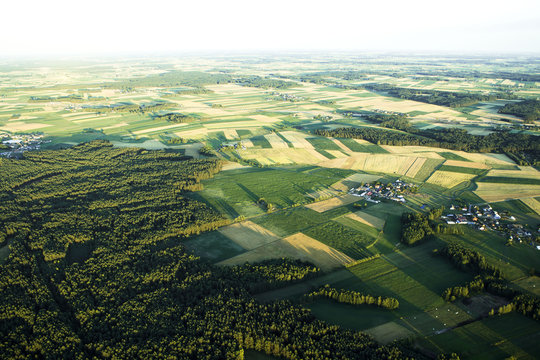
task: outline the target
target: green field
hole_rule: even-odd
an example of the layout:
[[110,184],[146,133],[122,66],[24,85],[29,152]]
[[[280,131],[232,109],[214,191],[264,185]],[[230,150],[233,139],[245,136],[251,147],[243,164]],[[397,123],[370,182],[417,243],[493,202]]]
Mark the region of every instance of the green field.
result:
[[540,351],[540,323],[518,314],[508,314],[501,316],[497,316],[463,326],[439,335],[434,335],[418,341],[418,345],[433,351],[449,353],[454,352],[461,354],[465,359],[508,359],[511,355],[518,359],[536,359]]
[[540,179],[525,178],[509,177],[486,176],[479,179],[477,180],[480,182],[498,183],[505,184],[517,184],[536,185],[540,185]]
[[414,179],[420,181],[424,181],[431,176],[431,175],[443,162],[443,160],[435,159],[433,159],[427,158],[424,163],[420,169],[415,176]]
[[212,181],[204,182],[204,190],[196,194],[231,218],[235,218],[240,215],[249,216],[261,214],[265,212],[256,202],[262,198],[280,208],[285,208],[311,202],[312,198],[308,195],[314,191],[326,189],[332,184],[351,174],[351,171],[338,169],[318,169],[302,167],[273,169],[272,168],[262,169],[252,168],[235,170],[219,173]]
[[340,139],[339,139],[344,145],[352,151],[354,152],[369,153],[380,154],[387,153],[389,152],[379,146],[374,144],[360,144],[353,139],[342,138]]
[[485,172],[487,171],[484,169],[478,169],[465,167],[455,166],[446,165],[442,165],[438,170],[452,172],[470,174],[479,175]]
[[371,253],[365,248],[375,242],[376,239],[369,234],[360,232],[354,229],[334,221],[330,221],[311,228],[304,232],[305,234],[330,246],[346,254],[355,259],[359,259],[371,256]]
[[[515,313],[478,320],[487,310],[461,302],[447,303],[440,296],[447,287],[462,285],[473,277],[432,252],[454,241],[482,253],[489,263],[500,268],[513,286],[538,296],[540,285],[537,275],[540,268],[538,242],[508,243],[508,236],[499,231],[479,231],[464,225],[464,235],[442,235],[409,248],[400,243],[403,212],[424,212],[443,206],[486,203],[475,192],[486,182],[502,192],[514,185],[540,185],[540,179],[486,176],[487,169],[524,170],[509,158],[522,155],[501,151],[496,154],[469,153],[453,150],[460,147],[387,146],[361,140],[315,136],[317,130],[347,127],[380,128],[380,124],[361,119],[358,114],[398,115],[409,122],[411,131],[457,129],[477,136],[508,131],[511,136],[540,133],[537,126],[524,126],[522,119],[496,112],[513,99],[537,99],[540,95],[535,66],[531,65],[536,58],[482,57],[471,59],[363,55],[361,62],[356,55],[336,54],[311,57],[301,55],[273,57],[181,57],[174,59],[99,61],[48,62],[41,67],[22,64],[0,64],[0,138],[13,138],[21,134],[42,133],[44,149],[58,149],[94,140],[109,140],[116,147],[139,147],[142,155],[153,149],[204,159],[203,145],[211,147],[226,169],[202,183],[204,189],[185,195],[201,201],[233,221],[249,220],[280,238],[301,233],[363,262],[322,275],[332,287],[397,298],[401,307],[390,312],[373,306],[353,306],[320,299],[307,303],[300,299],[320,278],[298,284],[286,297],[311,310],[316,318],[353,330],[366,331],[384,344],[406,337],[434,358],[438,352],[458,352],[463,359],[537,358],[540,353],[540,324]],[[344,178],[364,174],[361,169],[369,169],[370,180],[379,175],[382,183],[401,179],[418,185],[418,193],[406,194],[405,204],[386,201],[376,204],[360,198],[354,204],[338,205],[350,187],[360,184]],[[247,252],[221,229],[180,239],[172,237],[154,246],[159,250],[182,243],[190,252],[209,263],[217,263]],[[433,104],[421,97],[413,100],[381,91],[365,91],[368,84],[389,85],[428,95],[431,90],[467,95],[496,94],[498,100],[482,101],[457,107]],[[519,199],[490,204],[502,215],[511,215],[536,237],[540,220],[538,214]],[[477,175],[472,179],[443,187],[425,182],[437,171]],[[88,249],[71,244],[66,256],[68,265],[84,263]],[[303,205],[334,198],[336,204],[318,212]],[[246,349],[246,360],[278,359],[259,352]],[[0,263],[9,262],[10,246],[0,247]],[[443,165],[446,160],[467,161],[472,167]],[[139,109],[119,110],[118,104],[131,104]],[[165,102],[164,107],[148,111],[148,106]],[[10,230],[0,228],[0,243]],[[281,81],[296,83],[281,87],[276,85]],[[445,185],[436,175],[432,182]],[[229,145],[242,142],[235,150]],[[248,81],[258,78],[262,85]],[[132,200],[136,207],[137,192]]]

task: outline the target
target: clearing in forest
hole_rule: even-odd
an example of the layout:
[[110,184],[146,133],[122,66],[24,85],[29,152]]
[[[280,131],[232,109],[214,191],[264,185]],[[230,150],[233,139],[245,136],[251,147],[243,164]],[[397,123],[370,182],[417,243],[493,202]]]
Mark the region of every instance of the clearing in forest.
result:
[[340,267],[353,261],[353,259],[337,250],[301,233],[298,233],[259,247],[245,253],[236,256],[218,263],[218,265],[239,265],[247,262],[252,263],[259,262],[268,259],[280,258],[284,257],[289,258],[298,259],[311,262],[325,271]]
[[243,222],[227,226],[219,229],[218,231],[246,250],[251,250],[275,241],[279,239],[277,236],[270,231],[250,221],[243,221]]

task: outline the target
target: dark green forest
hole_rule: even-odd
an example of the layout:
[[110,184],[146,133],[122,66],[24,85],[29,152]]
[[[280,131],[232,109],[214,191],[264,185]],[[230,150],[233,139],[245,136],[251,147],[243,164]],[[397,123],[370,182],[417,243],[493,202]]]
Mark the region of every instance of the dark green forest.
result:
[[206,85],[225,83],[233,82],[232,76],[225,74],[217,74],[195,71],[185,71],[173,70],[163,73],[150,75],[143,77],[119,80],[111,83],[105,84],[106,87],[128,90],[132,88],[143,87],[165,87],[188,86],[197,88]]
[[540,118],[540,100],[531,99],[515,103],[508,103],[498,110],[499,113],[514,115],[520,117],[524,119],[526,123],[533,123]]
[[191,198],[188,193],[202,189],[200,181],[211,177],[222,168],[218,159],[193,160],[172,152],[113,147],[103,140],[76,146],[66,150],[26,152],[21,160],[0,159],[0,230],[2,247],[9,246],[9,255],[0,261],[0,359],[120,359],[150,358],[201,359],[244,359],[244,349],[252,349],[288,359],[383,359],[422,358],[401,345],[380,346],[370,336],[317,321],[310,311],[286,301],[259,303],[252,298],[251,294],[311,277],[320,271],[312,265],[292,260],[275,260],[259,264],[231,267],[217,267],[187,252],[181,242],[190,235],[225,225],[229,222],[208,206]]
[[296,86],[301,86],[301,85],[291,81],[285,81],[277,79],[265,78],[258,76],[250,76],[246,77],[240,78],[236,81],[239,85],[260,88],[266,89],[270,88],[281,89],[285,89]]

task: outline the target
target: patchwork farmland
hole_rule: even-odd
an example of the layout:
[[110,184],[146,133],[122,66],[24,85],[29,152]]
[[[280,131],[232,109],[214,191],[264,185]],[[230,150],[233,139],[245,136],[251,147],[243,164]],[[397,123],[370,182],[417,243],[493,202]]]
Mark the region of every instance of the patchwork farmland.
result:
[[[498,113],[504,106],[540,97],[539,83],[526,76],[526,63],[503,58],[481,64],[471,60],[401,58],[399,67],[392,58],[366,56],[362,61],[344,54],[335,58],[322,57],[244,58],[177,58],[148,62],[132,60],[116,63],[85,63],[46,68],[0,65],[0,137],[2,143],[0,166],[37,161],[50,152],[97,140],[138,158],[156,153],[155,176],[161,174],[160,161],[175,157],[180,168],[187,159],[216,162],[219,172],[176,181],[160,198],[182,198],[222,217],[219,225],[199,228],[200,218],[188,218],[196,225],[184,234],[174,227],[141,245],[147,253],[174,258],[180,249],[212,271],[187,276],[204,279],[214,270],[233,282],[248,268],[251,285],[236,289],[258,306],[277,306],[283,298],[306,310],[304,317],[367,334],[380,344],[398,345],[427,359],[455,352],[463,359],[534,359],[540,351],[540,327],[535,317],[517,310],[516,299],[487,288],[468,291],[472,280],[488,281],[492,275],[456,264],[439,254],[446,246],[459,244],[502,272],[496,282],[524,296],[538,296],[539,276],[540,176],[538,154],[539,123],[516,115]],[[57,268],[78,269],[97,260],[77,260],[78,243],[88,241],[78,234],[65,238],[70,260],[43,258],[39,247],[30,250],[38,263],[35,273],[56,275]],[[355,305],[327,297],[308,300],[307,294],[326,285],[342,293],[396,299],[400,307],[388,310],[374,304]],[[183,285],[183,271],[173,267],[175,275],[143,274],[133,282],[161,290]],[[0,265],[10,261],[14,240],[26,234],[23,222],[12,228],[3,226],[0,218]],[[158,229],[171,210],[166,207],[130,225]],[[487,229],[472,221],[451,221],[446,215],[477,217],[487,206],[493,210]],[[241,354],[247,359],[272,358],[273,343]],[[66,312],[83,329],[86,322],[103,315],[97,312]],[[139,192],[133,191],[118,216],[139,210]],[[50,296],[69,300],[68,282],[74,279],[66,278]],[[52,194],[17,196],[18,205],[45,200]],[[80,253],[102,254],[94,238]],[[415,230],[423,236],[411,247],[403,240]],[[454,300],[443,297],[448,288],[468,294]],[[28,174],[29,183],[42,184],[52,181]],[[448,104],[444,100],[465,98],[470,103]],[[411,185],[408,190],[394,188],[398,180]],[[66,202],[78,198],[78,191],[64,195]],[[378,193],[349,191],[366,186]],[[134,165],[133,184],[142,176]],[[10,200],[18,185],[4,193]],[[124,300],[122,309],[131,307],[133,300]],[[412,214],[418,215],[417,222],[408,223]],[[76,215],[71,227],[81,226]]]

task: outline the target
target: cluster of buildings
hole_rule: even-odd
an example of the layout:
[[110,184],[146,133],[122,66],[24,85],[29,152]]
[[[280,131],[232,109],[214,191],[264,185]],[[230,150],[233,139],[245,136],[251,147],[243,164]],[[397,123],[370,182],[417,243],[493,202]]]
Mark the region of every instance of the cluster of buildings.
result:
[[471,225],[482,231],[489,230],[494,230],[506,234],[510,242],[514,241],[522,242],[527,239],[532,239],[533,235],[531,232],[526,230],[522,224],[515,223],[516,219],[515,217],[506,212],[500,214],[489,205],[480,206],[472,205],[457,207],[453,205],[449,208],[452,212],[440,218],[448,224],[456,224]]
[[407,117],[408,115],[405,113],[391,111],[387,110],[379,109],[371,109],[370,111],[381,114],[390,115],[394,115]]
[[0,149],[0,156],[9,157],[16,157],[26,151],[32,151],[39,150],[43,142],[44,144],[43,135],[41,134],[23,134],[11,135],[7,133],[0,133],[0,140],[2,145],[8,149]]
[[395,182],[386,184],[370,184],[368,183],[357,188],[351,188],[348,193],[354,196],[362,197],[367,201],[375,203],[379,203],[382,199],[386,199],[402,203],[405,203],[406,201],[403,195],[417,188],[415,184],[406,183],[398,179]]
[[305,101],[305,98],[292,94],[280,93],[276,92],[272,92],[271,95],[280,100],[286,101],[293,102]]
[[234,143],[225,143],[221,144],[219,149],[218,150],[218,151],[229,150],[237,150],[239,149],[246,150],[247,147],[241,142],[238,142]]

